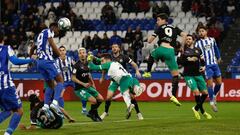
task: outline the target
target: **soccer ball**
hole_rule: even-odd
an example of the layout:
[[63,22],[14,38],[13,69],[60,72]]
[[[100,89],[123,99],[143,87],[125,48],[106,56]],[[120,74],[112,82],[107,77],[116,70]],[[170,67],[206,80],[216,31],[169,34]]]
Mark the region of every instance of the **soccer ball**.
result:
[[69,19],[65,17],[64,18],[60,18],[58,21],[58,26],[60,29],[61,30],[69,30],[71,26],[71,23]]

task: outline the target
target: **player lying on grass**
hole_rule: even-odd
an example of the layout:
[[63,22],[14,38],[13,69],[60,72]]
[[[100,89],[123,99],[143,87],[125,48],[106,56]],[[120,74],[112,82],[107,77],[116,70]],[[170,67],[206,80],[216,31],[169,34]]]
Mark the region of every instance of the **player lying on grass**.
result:
[[201,73],[202,72],[204,72],[205,68],[205,63],[201,50],[195,47],[194,46],[194,40],[192,35],[188,35],[186,39],[186,42],[183,53],[181,55],[178,59],[178,63],[184,67],[184,70],[183,75],[188,87],[190,88],[194,95],[195,96],[196,106],[192,108],[194,115],[196,119],[200,120],[200,116],[198,112],[200,109],[200,111],[203,115],[205,117],[208,119],[210,119],[213,117],[205,111],[203,107],[203,104],[208,95],[206,84],[206,83]]
[[[54,91],[49,88],[47,84],[48,83],[44,83],[44,100],[47,100],[47,102],[44,102],[50,104],[52,102],[54,95]],[[76,122],[75,121],[67,112],[60,104],[60,109],[63,113],[66,118],[67,118],[70,123],[72,122]],[[60,101],[59,101],[60,103],[62,102]],[[60,98],[59,100],[61,100]]]
[[[121,53],[120,45],[116,44],[113,44],[112,47],[112,51],[111,55],[112,61],[114,61],[118,62],[126,69],[127,64],[129,64],[134,68],[136,72],[136,76],[139,78],[141,78],[141,73],[139,71],[137,64],[128,56]],[[107,116],[109,115],[109,110],[111,103],[112,98],[111,98],[115,92],[116,92],[119,87],[119,85],[115,85],[117,84],[112,82],[114,81],[111,81],[110,86],[108,88],[107,96],[105,104],[105,110],[101,116],[100,115],[101,119],[103,119]],[[132,104],[134,104],[138,119],[141,120],[143,119],[142,113],[141,113],[136,99],[134,97],[131,101]],[[105,77],[105,72],[102,73],[104,73],[100,79],[100,84],[104,81]]]
[[72,81],[75,82],[75,93],[79,98],[80,96],[81,100],[88,101],[91,103],[91,108],[88,113],[87,116],[91,118],[92,120],[98,122],[103,120],[100,118],[97,110],[103,100],[104,100],[101,94],[97,91],[93,80],[88,67],[87,55],[86,50],[85,48],[80,48],[78,54],[79,52],[79,61],[77,61],[73,67]]
[[38,127],[46,129],[57,129],[63,126],[63,120],[64,116],[62,114],[58,114],[50,108],[51,117],[48,117],[45,111],[43,111],[42,107],[44,106],[44,102],[40,101],[40,100],[35,94],[31,94],[29,98],[30,104],[30,108],[31,112],[30,113],[31,125],[28,127],[22,124],[19,124],[19,128],[23,130],[32,130],[37,128]]
[[[134,96],[139,96],[143,91],[143,90],[140,86],[139,81],[135,78],[132,77],[131,74],[126,71],[121,64],[117,62],[113,62],[111,59],[111,55],[109,54],[102,54],[101,59],[101,65],[96,65],[92,62],[89,63],[89,68],[92,70],[100,70],[106,72],[108,76],[110,76],[112,83],[109,85],[120,86],[120,91],[127,106],[127,113],[126,117],[128,120],[131,115],[131,112],[134,107],[134,104],[131,103],[131,99],[132,99],[131,95],[134,94]],[[107,97],[110,99],[112,98],[113,94],[114,93],[108,93]],[[88,59],[88,61],[92,61],[93,57],[94,56],[89,56]]]
[[172,76],[172,95],[169,99],[178,106],[180,106],[181,105],[179,101],[177,100],[176,95],[178,89],[179,77],[178,65],[175,59],[175,53],[174,48],[176,45],[176,40],[178,35],[180,35],[184,41],[187,34],[181,30],[177,27],[175,27],[172,25],[168,24],[168,15],[164,13],[160,13],[162,14],[157,15],[157,27],[154,32],[148,39],[148,43],[152,43],[157,36],[159,39],[158,43],[158,47],[152,51],[148,61],[148,72],[144,73],[142,77],[150,77],[151,75],[150,73],[154,60],[164,60],[170,71]]

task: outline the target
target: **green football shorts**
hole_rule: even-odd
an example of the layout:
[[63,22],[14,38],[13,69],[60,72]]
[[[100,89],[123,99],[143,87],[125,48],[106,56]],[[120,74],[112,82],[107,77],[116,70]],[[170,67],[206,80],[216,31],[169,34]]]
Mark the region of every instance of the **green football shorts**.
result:
[[117,82],[113,81],[111,81],[110,86],[109,84],[108,90],[113,92],[114,93],[118,88],[119,86],[120,88],[120,92],[123,93],[127,90],[129,89],[131,93],[133,90],[133,88],[135,85],[140,86],[139,81],[137,79],[130,76],[125,76],[121,78],[120,83],[119,85]]
[[204,76],[199,75],[201,76],[186,76],[184,77],[185,81],[187,84],[187,86],[192,90],[190,91],[198,90],[200,91],[207,90],[206,82],[205,81],[203,77]]
[[87,88],[82,88],[74,91],[77,96],[81,98],[81,100],[88,101],[88,100],[91,96],[96,97],[100,94],[99,93],[95,88],[91,87]]
[[173,48],[168,48],[160,46],[161,47],[159,47],[155,49],[151,52],[151,56],[156,60],[163,59],[168,67],[170,71],[177,70],[178,70],[178,65],[175,59],[175,52]]

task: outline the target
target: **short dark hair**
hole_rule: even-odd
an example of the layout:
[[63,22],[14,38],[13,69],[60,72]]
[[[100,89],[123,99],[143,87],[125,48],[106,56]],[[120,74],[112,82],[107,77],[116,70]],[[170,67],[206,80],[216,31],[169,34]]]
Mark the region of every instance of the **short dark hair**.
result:
[[58,27],[58,23],[54,22],[50,24],[49,27]]
[[28,100],[30,101],[30,110],[32,110],[34,108],[35,104],[40,102],[40,99],[38,98],[36,94],[31,94],[33,95],[30,95]]
[[3,42],[4,40],[4,34],[2,33],[0,33],[0,42]]
[[60,48],[58,49],[63,48],[66,50],[66,47],[62,45],[63,46],[58,47]]
[[103,53],[102,55],[101,53],[101,58],[107,59],[111,59],[109,60],[113,59],[111,58],[111,54],[107,53]]
[[168,15],[165,13],[161,13],[157,15],[157,19],[158,17],[164,20],[168,21]]
[[195,40],[195,37],[193,35],[189,34],[186,35],[192,37],[193,40]]
[[199,26],[197,29],[198,32],[200,29],[203,29],[207,31],[209,29],[207,27],[203,25],[204,26]]

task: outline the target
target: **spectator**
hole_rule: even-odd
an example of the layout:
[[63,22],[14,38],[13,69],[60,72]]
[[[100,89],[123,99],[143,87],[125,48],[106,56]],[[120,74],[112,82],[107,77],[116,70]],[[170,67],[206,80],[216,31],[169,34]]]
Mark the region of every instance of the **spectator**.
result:
[[[210,25],[210,28],[208,30],[208,36],[211,37],[215,38],[216,41],[219,45],[220,38],[220,34],[221,34],[219,29],[216,28],[214,24]],[[218,45],[218,47],[219,47],[219,46]]]
[[198,16],[199,14],[199,7],[200,9],[199,3],[195,0],[192,2],[191,9],[191,11],[193,16]]
[[135,36],[135,40],[134,40],[132,45],[131,48],[133,51],[133,60],[139,64],[142,62],[142,58],[141,55],[142,55],[141,51],[144,45],[142,40],[139,34],[136,34]]
[[53,12],[55,15],[57,13],[56,9],[53,4],[52,2],[51,5],[48,11],[47,16],[48,16],[50,12]]
[[89,35],[85,35],[85,36],[82,41],[82,47],[86,48],[88,50],[93,50],[91,38]]
[[153,3],[152,10],[153,15],[152,16],[153,18],[157,18],[155,17],[160,13],[160,9],[157,3]]
[[93,50],[97,49],[100,50],[101,45],[102,41],[101,43],[101,38],[96,34],[95,33],[92,39],[92,42]]
[[102,13],[101,19],[107,24],[115,24],[116,22],[116,17],[112,6],[108,4],[110,3],[108,2],[106,2],[106,4],[102,9],[101,13]]
[[[30,42],[22,41],[21,42],[18,48],[18,55],[16,56],[21,57],[28,57],[28,43]],[[33,41],[32,40],[32,42],[33,42]]]
[[137,26],[135,31],[134,34],[134,36],[135,40],[138,35],[141,41],[143,39],[142,30],[141,32],[141,27],[139,26]]
[[87,29],[88,27],[86,22],[82,15],[80,15],[79,18],[76,19],[76,23],[73,23],[73,28],[74,26],[75,30],[78,30],[83,31]]
[[123,11],[121,12],[127,12],[128,13],[133,12],[137,12],[137,9],[136,0],[119,0],[119,2],[122,6],[123,7]]
[[129,26],[125,36],[125,42],[130,45],[132,43],[134,39],[134,33],[132,32],[132,28],[130,27]]
[[220,32],[223,32],[224,31],[224,27],[223,23],[219,20],[217,18],[215,25],[216,28],[220,30]]
[[165,13],[169,16],[170,15],[170,11],[169,8],[165,2],[163,2],[162,1],[161,6],[159,9],[160,14],[161,13]]
[[117,44],[121,46],[122,44],[122,40],[120,36],[118,36],[116,31],[113,31],[113,36],[111,37],[109,43],[110,41],[110,46],[114,44]]
[[141,0],[137,1],[137,4],[138,12],[148,12],[150,8],[149,1],[150,0]]
[[109,39],[106,32],[105,34],[104,32],[103,36],[101,49],[108,51],[110,49],[109,46]]

